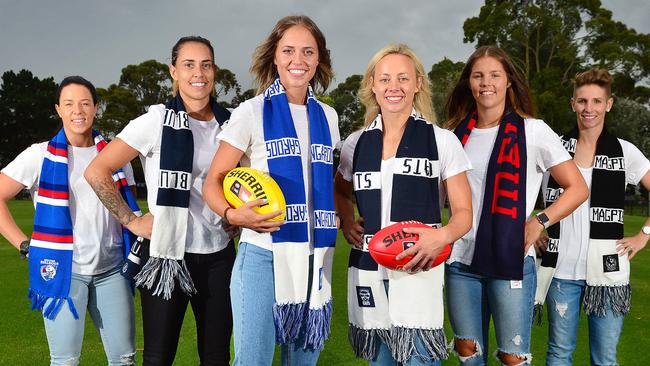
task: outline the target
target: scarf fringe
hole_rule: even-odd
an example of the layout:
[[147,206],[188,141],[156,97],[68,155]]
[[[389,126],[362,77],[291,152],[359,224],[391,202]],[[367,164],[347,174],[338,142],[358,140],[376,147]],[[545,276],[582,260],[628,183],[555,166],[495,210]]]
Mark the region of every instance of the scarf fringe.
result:
[[[64,298],[54,298],[48,297],[38,293],[33,289],[28,289],[28,297],[32,302],[31,309],[41,311],[44,317],[50,320],[54,320],[56,316],[62,308],[63,304],[67,301],[69,309],[73,316],[75,320],[79,319],[79,316],[75,306],[71,298],[70,297]],[[50,299],[52,300],[49,305],[45,307],[46,302]]]
[[286,304],[280,305],[276,303],[273,307],[273,313],[276,332],[276,342],[283,344],[294,342],[298,337],[302,322],[308,305],[307,301],[302,303]]
[[611,304],[612,311],[617,316],[624,316],[630,311],[631,299],[631,289],[630,284],[620,286],[587,286],[585,290],[584,301],[584,310],[587,315],[595,315],[603,318],[607,312],[608,299]]
[[311,347],[316,350],[322,350],[324,347],[325,340],[330,336],[330,328],[332,313],[332,299],[330,298],[321,308],[308,310],[306,328],[305,342],[303,348]]
[[177,279],[182,291],[191,296],[196,293],[196,290],[184,260],[178,260],[155,257],[150,257],[146,264],[142,268],[141,270],[134,278],[137,287],[143,287],[151,290],[158,279],[158,282],[153,292],[153,296],[162,296],[166,300],[170,300],[175,286],[175,280]]
[[541,326],[543,318],[543,304],[539,303],[538,303],[534,305],[533,314],[533,324],[536,324],[537,326]]
[[386,329],[363,329],[351,324],[349,324],[348,338],[356,357],[365,359],[369,361],[375,358],[377,350],[377,345],[379,341],[383,341],[386,345],[390,344],[390,330]]
[[[393,327],[390,331],[390,340],[389,347],[391,350],[393,358],[398,362],[402,363],[406,362],[413,356],[429,360],[437,360],[446,359],[448,356],[446,335],[442,329],[422,329],[399,327]],[[427,354],[420,354],[416,348],[416,337],[419,335],[427,351]]]

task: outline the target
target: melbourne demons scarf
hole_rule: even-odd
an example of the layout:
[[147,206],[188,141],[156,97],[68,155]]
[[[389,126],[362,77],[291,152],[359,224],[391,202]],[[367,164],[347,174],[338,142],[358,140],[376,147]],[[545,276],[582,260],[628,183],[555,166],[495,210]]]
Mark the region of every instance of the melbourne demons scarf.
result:
[[[30,284],[28,295],[32,302],[31,308],[43,311],[44,318],[55,319],[65,300],[74,318],[78,320],[78,314],[69,293],[71,277],[74,240],[73,228],[69,205],[68,144],[63,127],[48,143],[47,150],[41,167],[34,220],[34,228],[30,244],[29,262]],[[141,214],[122,169],[119,169],[112,175],[117,187],[125,200],[137,216]],[[125,256],[129,253],[130,245],[136,237],[123,227],[124,252]],[[97,150],[101,151],[106,145],[105,139],[94,129],[92,133]],[[47,300],[51,300],[47,307],[45,307]]]
[[[387,344],[395,361],[406,362],[416,353],[415,343],[418,336],[424,344],[429,354],[419,356],[434,360],[447,359],[446,340],[443,328],[443,286],[444,266],[438,266],[428,271],[412,274],[399,271],[388,270],[389,285],[387,294],[381,269],[368,252],[367,244],[372,236],[382,228],[382,198],[381,174],[383,142],[383,126],[380,114],[360,136],[354,152],[353,169],[353,182],[360,216],[364,218],[364,250],[353,248],[350,254],[348,272],[348,295],[349,339],[357,357],[371,360],[375,357],[380,340]],[[394,159],[394,170],[389,173],[392,177],[390,224],[410,220],[416,220],[434,227],[441,227],[439,196],[439,157],[433,126],[414,111],[408,120]]]
[[[264,92],[263,127],[269,173],[281,188],[286,200],[286,219],[279,231],[271,233],[275,284],[275,303],[273,309],[277,342],[283,344],[295,342],[303,323],[305,323],[305,342],[303,346],[321,350],[330,333],[330,324],[332,312],[331,277],[334,249],[337,233],[333,196],[333,150],[328,121],[311,88],[307,91],[307,108],[309,123],[310,152],[301,152],[287,97],[279,78]],[[304,182],[310,175],[302,170],[302,157],[305,153],[310,155],[311,183],[311,192],[313,204],[313,217],[309,217]],[[309,275],[310,259],[310,237],[313,237],[313,257],[311,279]],[[309,286],[312,293],[306,293]],[[309,222],[313,222],[313,230]]]
[[[135,277],[136,285],[151,289],[155,286],[153,295],[161,295],[166,300],[170,299],[177,279],[182,290],[189,295],[197,292],[184,261],[186,238],[188,227],[190,190],[192,186],[192,171],[194,143],[189,120],[180,93],[167,103],[162,129],[159,176],[158,178],[157,207],[152,229],[152,236],[150,242],[150,258]],[[210,106],[217,122],[221,125],[229,119],[230,113],[224,108],[218,105],[214,99],[210,98]]]
[[[603,317],[611,304],[614,314],[625,315],[630,311],[631,293],[629,281],[629,262],[626,254],[619,257],[616,248],[616,240],[623,238],[623,218],[626,181],[625,174],[625,161],[622,148],[618,139],[603,129],[597,141],[591,186],[589,215],[590,223],[589,243],[587,253],[587,267],[586,280],[587,284],[584,297],[585,313]],[[541,265],[538,271],[538,282],[535,301],[538,322],[541,322],[541,308],[544,303],[557,263],[559,246],[564,245],[560,236],[561,221],[548,228],[549,241],[547,250],[542,257]],[[562,192],[561,186],[549,175],[548,185],[544,190],[544,204],[549,205],[556,201]],[[562,142],[569,153],[573,157],[580,132],[575,128],[570,134],[562,137]]]
[[[502,279],[519,280],[523,279],[524,244],[524,228],[526,220],[526,177],[527,157],[524,119],[515,112],[507,112],[501,120],[495,143],[489,159],[484,196],[475,242],[475,248],[470,268],[485,275]],[[471,137],[471,133],[477,122],[477,114],[473,111],[459,125],[454,132],[464,146]]]

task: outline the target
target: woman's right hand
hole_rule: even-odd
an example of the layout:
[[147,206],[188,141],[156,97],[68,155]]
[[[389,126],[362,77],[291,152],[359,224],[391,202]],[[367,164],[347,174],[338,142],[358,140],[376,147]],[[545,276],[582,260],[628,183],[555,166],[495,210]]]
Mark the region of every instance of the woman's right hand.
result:
[[268,221],[271,219],[283,213],[281,210],[266,214],[261,214],[255,211],[254,208],[265,203],[265,199],[259,199],[247,202],[238,208],[227,210],[226,216],[226,220],[232,225],[244,227],[259,232],[274,232],[280,230],[280,226],[285,223],[283,220],[279,221]]
[[341,229],[344,236],[350,245],[358,249],[363,249],[363,235],[364,231],[363,224],[364,222],[363,217],[359,217],[356,221],[354,220],[342,220]]
[[151,238],[153,222],[154,216],[150,213],[146,213],[144,216],[137,217],[129,222],[126,226],[129,231],[136,235],[150,240]]

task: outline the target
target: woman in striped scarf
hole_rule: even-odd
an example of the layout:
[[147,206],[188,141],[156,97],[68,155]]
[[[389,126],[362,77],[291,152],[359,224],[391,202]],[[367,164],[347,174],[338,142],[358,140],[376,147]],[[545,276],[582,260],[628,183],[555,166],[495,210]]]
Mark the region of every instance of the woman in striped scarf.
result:
[[[85,316],[87,310],[102,337],[109,365],[135,365],[135,334],[133,297],[129,281],[120,275],[120,267],[125,253],[121,226],[103,206],[83,177],[84,169],[106,143],[92,128],[97,108],[97,94],[93,85],[83,77],[73,76],[64,79],[59,86],[56,95],[56,110],[63,123],[63,128],[51,141],[35,144],[29,147],[3,169],[0,175],[0,233],[24,255],[29,255],[30,267],[30,295],[35,309],[42,309],[52,365],[78,365],[82,346]],[[30,241],[27,236],[16,224],[7,207],[7,201],[26,188],[30,191],[36,206],[34,232]],[[134,184],[132,171],[128,162],[121,177],[130,185]]]

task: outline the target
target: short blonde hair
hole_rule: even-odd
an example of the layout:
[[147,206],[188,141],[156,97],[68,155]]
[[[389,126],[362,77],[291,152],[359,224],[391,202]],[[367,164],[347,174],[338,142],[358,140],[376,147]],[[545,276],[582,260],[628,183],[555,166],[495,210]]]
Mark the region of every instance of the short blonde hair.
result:
[[573,81],[574,87],[574,96],[576,90],[580,87],[586,85],[594,84],[599,86],[605,90],[608,97],[611,97],[611,86],[613,82],[613,78],[607,69],[595,68],[584,72],[578,73]]
[[432,101],[432,95],[429,78],[425,71],[423,64],[411,48],[404,44],[389,44],[377,52],[371,59],[364,74],[359,91],[359,97],[361,102],[366,108],[364,119],[366,127],[372,122],[380,112],[380,108],[375,95],[372,89],[373,80],[376,66],[381,59],[388,55],[394,54],[403,55],[411,59],[414,65],[417,80],[420,81],[420,90],[415,95],[413,104],[415,109],[428,121],[435,124],[436,122]]

